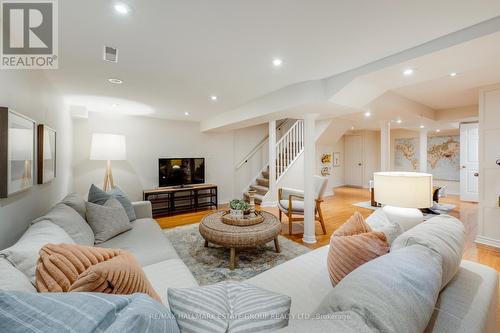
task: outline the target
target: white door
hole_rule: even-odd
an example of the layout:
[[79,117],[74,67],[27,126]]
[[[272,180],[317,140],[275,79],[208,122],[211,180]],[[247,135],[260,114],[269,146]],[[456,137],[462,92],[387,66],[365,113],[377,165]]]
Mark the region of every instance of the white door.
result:
[[479,129],[477,123],[460,124],[460,199],[464,201],[469,201],[478,202],[479,198],[479,163],[478,159],[479,139]]
[[346,183],[350,186],[363,187],[363,145],[362,136],[358,135],[351,136],[346,136],[345,146],[346,154],[345,152],[346,162]]

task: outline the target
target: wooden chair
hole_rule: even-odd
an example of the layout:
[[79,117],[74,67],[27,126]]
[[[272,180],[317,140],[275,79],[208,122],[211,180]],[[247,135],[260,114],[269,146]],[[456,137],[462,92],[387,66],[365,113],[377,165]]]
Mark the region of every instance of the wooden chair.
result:
[[[282,222],[282,214],[284,214],[288,217],[289,225],[289,234],[292,234],[292,222],[304,221],[304,191],[288,188],[279,188],[278,193],[279,198],[278,202],[279,212],[279,218]],[[315,176],[315,220],[319,221],[321,225],[324,234],[326,234],[326,230],[322,212],[321,209],[321,204],[323,201],[323,197],[327,187],[328,179],[324,177]],[[293,217],[298,215],[302,217]]]

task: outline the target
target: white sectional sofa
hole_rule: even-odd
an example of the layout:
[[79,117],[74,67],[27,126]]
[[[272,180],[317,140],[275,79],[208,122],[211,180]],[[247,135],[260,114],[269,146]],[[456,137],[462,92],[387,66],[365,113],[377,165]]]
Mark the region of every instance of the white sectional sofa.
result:
[[[439,295],[431,320],[427,324],[426,332],[497,332],[497,319],[498,279],[497,272],[489,267],[468,261],[462,261],[458,272]],[[325,246],[277,266],[246,281],[259,287],[288,295],[292,298],[291,312],[292,320],[284,332],[303,332],[346,331],[335,328],[336,322],[307,320],[303,314],[313,314],[333,288],[330,282],[326,263],[329,247]],[[137,217],[132,229],[97,246],[112,248],[121,248],[132,252],[141,264],[147,276],[165,304],[167,304],[166,293],[167,288],[178,288],[199,286],[187,267],[178,256],[171,244],[152,216],[150,202],[137,202],[134,206]],[[393,293],[405,298],[404,291],[395,289]],[[405,313],[394,313],[393,316],[405,316]],[[366,283],[370,284],[371,276],[366,276]],[[52,241],[48,236],[47,243]],[[5,286],[0,285],[0,290]]]

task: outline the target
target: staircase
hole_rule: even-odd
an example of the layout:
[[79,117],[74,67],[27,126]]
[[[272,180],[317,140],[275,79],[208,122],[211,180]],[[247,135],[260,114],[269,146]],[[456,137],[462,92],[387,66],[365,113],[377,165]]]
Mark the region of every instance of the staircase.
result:
[[[303,120],[296,120],[293,125],[281,138],[275,145],[276,153],[276,177],[278,182],[286,172],[302,153],[304,149],[304,124]],[[261,204],[265,196],[269,190],[269,165],[267,165],[256,178],[254,182],[249,186],[249,190],[256,190],[255,201],[257,204]],[[247,191],[244,193],[245,201],[249,199]]]

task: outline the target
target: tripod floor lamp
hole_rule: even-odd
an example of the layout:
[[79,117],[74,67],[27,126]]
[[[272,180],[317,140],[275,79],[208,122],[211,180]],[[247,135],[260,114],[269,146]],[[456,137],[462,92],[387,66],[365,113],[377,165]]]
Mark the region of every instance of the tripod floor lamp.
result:
[[126,160],[126,140],[125,136],[121,135],[94,133],[92,136],[91,150],[90,155],[90,160],[98,160],[107,161],[106,172],[105,171],[103,190],[107,191],[115,186],[112,172],[111,161]]

